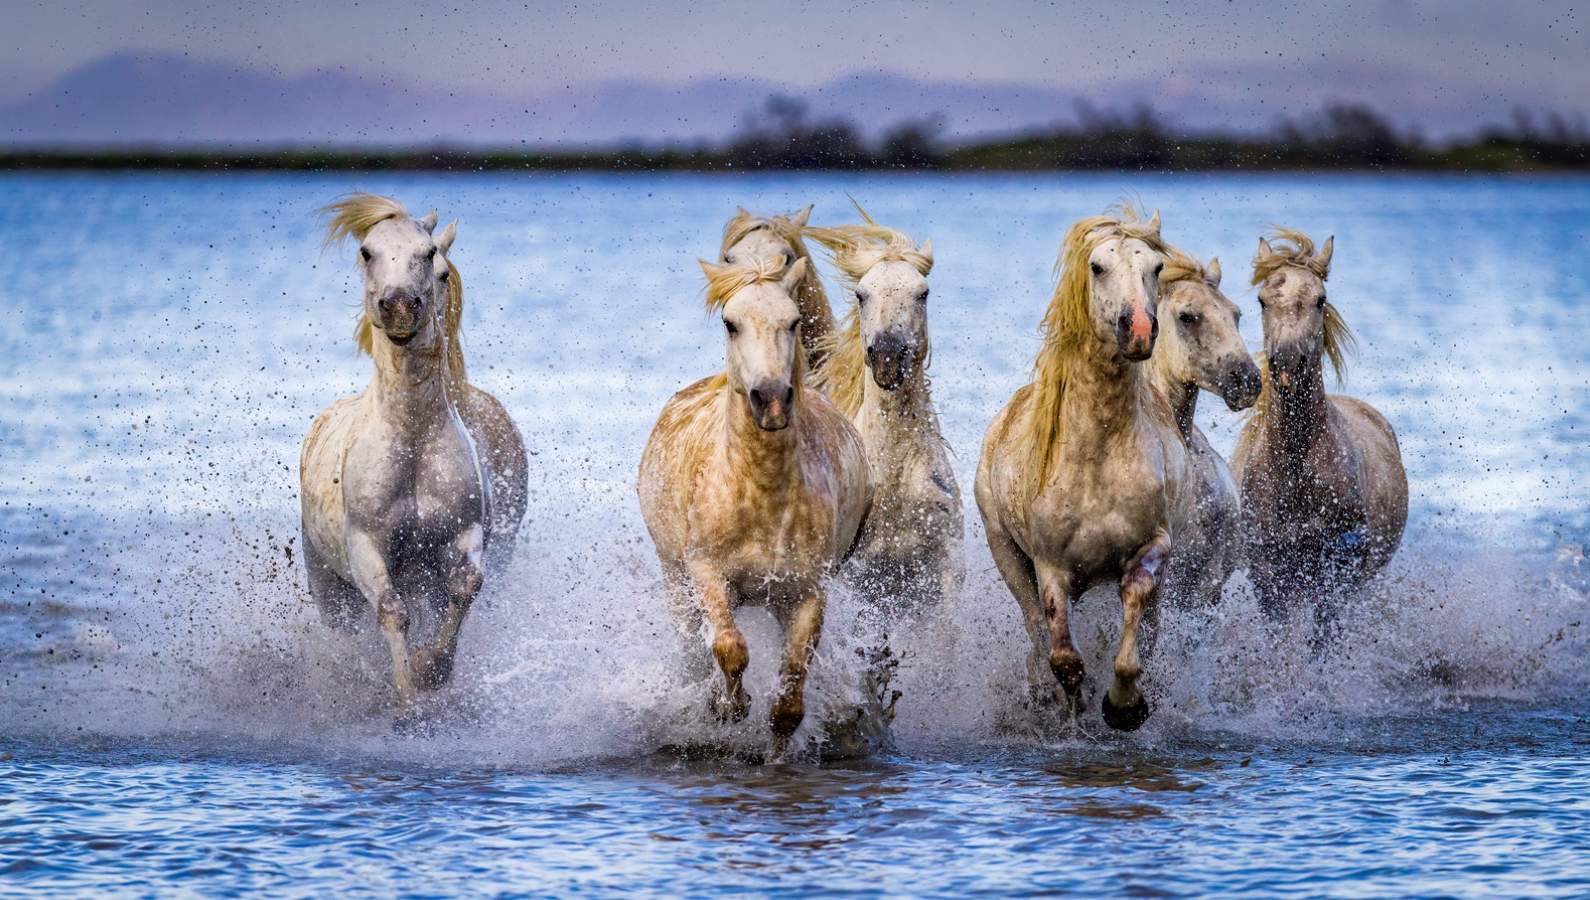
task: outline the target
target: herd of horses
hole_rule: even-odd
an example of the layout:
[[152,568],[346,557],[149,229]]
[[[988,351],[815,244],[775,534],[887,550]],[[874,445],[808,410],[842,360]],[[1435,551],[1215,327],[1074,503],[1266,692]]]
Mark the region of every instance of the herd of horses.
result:
[[[990,552],[1027,625],[1029,703],[1074,717],[1084,704],[1085,669],[1067,621],[1072,603],[1096,585],[1116,586],[1123,624],[1101,713],[1111,728],[1133,730],[1148,718],[1140,651],[1161,604],[1215,604],[1233,571],[1246,566],[1262,609],[1277,616],[1307,605],[1325,628],[1334,599],[1376,574],[1395,553],[1407,518],[1407,485],[1396,437],[1386,419],[1364,401],[1325,392],[1324,362],[1340,377],[1353,337],[1325,293],[1334,245],[1285,228],[1259,241],[1252,271],[1263,318],[1264,353],[1256,362],[1238,333],[1239,307],[1222,293],[1219,260],[1204,264],[1162,239],[1160,220],[1125,207],[1075,222],[1064,235],[1031,381],[1012,395],[987,428],[974,489]],[[934,248],[873,220],[858,204],[855,224],[813,227],[809,212],[760,217],[741,209],[726,225],[717,262],[702,262],[708,307],[724,328],[723,369],[680,390],[664,406],[639,460],[639,507],[659,558],[667,596],[720,722],[744,720],[751,706],[743,681],[750,653],[735,616],[743,605],[765,605],[783,630],[783,659],[769,715],[773,756],[783,756],[805,717],[805,680],[823,629],[828,584],[842,578],[872,607],[906,616],[954,597],[962,581],[962,501],[931,395],[928,302]],[[460,343],[463,281],[449,258],[457,222],[438,230],[436,212],[415,218],[393,199],[355,193],[329,206],[328,243],[353,238],[365,290],[355,340],[374,360],[375,376],[363,394],[335,402],[314,420],[301,455],[304,552],[311,592],[327,620],[350,627],[373,619],[389,647],[399,723],[415,717],[416,694],[450,679],[462,624],[485,579],[511,554],[527,503],[527,457],[519,434],[500,402],[468,381]],[[1200,391],[1215,393],[1234,411],[1252,408],[1229,467],[1194,423]],[[843,319],[836,319],[809,243],[822,248],[849,300]],[[434,619],[430,642],[410,647],[410,618],[422,611]]]

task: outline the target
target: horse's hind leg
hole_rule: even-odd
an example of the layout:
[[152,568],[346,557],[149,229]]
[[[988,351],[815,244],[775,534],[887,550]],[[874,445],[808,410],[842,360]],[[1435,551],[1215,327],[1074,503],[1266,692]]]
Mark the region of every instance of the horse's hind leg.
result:
[[1157,592],[1164,575],[1169,549],[1169,537],[1162,532],[1140,550],[1127,567],[1120,584],[1123,618],[1121,641],[1114,662],[1114,678],[1105,696],[1102,711],[1106,723],[1112,728],[1129,731],[1140,727],[1150,714],[1149,706],[1136,685],[1141,672],[1138,648],[1139,626],[1146,610],[1155,602]]
[[779,686],[779,692],[771,708],[770,722],[774,740],[774,759],[783,757],[788,747],[789,740],[804,719],[804,690],[811,660],[820,638],[826,602],[825,594],[819,587],[804,592],[792,607],[775,606],[775,610],[784,631],[786,645]]
[[[987,542],[997,567],[1022,612],[1031,645],[1027,661],[1029,689],[1032,699],[1041,706],[1054,702],[1055,694],[1051,681],[1049,629],[1039,591],[1038,577],[1033,561],[998,524],[985,518]],[[1080,676],[1080,656],[1078,670]]]
[[435,643],[416,652],[411,662],[415,677],[422,688],[435,689],[444,685],[451,679],[461,626],[483,583],[484,536],[482,527],[476,524],[457,539],[452,547],[455,559],[445,584],[446,603]]

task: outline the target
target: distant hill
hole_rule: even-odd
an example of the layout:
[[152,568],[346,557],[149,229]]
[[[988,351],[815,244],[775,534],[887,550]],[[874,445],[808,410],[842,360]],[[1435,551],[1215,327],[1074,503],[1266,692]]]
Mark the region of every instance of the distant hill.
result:
[[[1124,79],[1090,87],[926,81],[888,73],[856,73],[802,91],[755,78],[704,78],[681,84],[623,81],[552,87],[525,84],[491,85],[469,92],[440,90],[344,70],[287,75],[176,56],[119,54],[83,66],[30,97],[0,108],[0,145],[406,145],[442,142],[461,145],[572,147],[719,141],[732,138],[773,93],[789,94],[807,104],[809,118],[843,117],[856,123],[868,138],[908,120],[932,117],[948,139],[1005,134],[1077,122],[1080,101],[1104,111],[1151,103],[1163,119],[1180,128],[1254,132],[1334,98],[1367,99],[1437,133],[1472,129],[1484,113],[1453,84],[1426,93],[1415,75],[1399,69],[1339,71],[1321,63],[1316,74],[1293,65],[1284,75],[1266,67],[1181,73],[1157,80]],[[1280,88],[1301,79],[1318,87],[1304,92]]]

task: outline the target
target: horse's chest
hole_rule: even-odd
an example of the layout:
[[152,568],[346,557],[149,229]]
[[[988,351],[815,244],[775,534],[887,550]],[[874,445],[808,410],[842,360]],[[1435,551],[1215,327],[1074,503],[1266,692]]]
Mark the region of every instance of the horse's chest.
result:
[[484,486],[468,439],[446,430],[430,440],[408,444],[394,441],[373,442],[369,447],[354,446],[344,467],[348,515],[364,527],[389,533],[450,536],[481,522],[484,517]]
[[826,504],[818,503],[798,491],[783,490],[727,489],[711,489],[692,507],[692,529],[698,550],[722,561],[726,571],[756,578],[779,579],[802,577],[824,570],[833,554],[834,510]]
[[1037,557],[1072,569],[1087,570],[1095,566],[1110,567],[1125,561],[1155,537],[1156,533],[1167,525],[1167,506],[1164,482],[1146,467],[1125,467],[1112,471],[1074,469],[1064,472],[1038,495],[1028,517],[1030,551]]

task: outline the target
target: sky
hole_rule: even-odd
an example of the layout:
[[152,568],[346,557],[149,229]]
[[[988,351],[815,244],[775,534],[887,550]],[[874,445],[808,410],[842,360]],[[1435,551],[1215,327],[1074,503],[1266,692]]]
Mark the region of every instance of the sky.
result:
[[261,4],[188,0],[5,0],[7,27],[0,41],[0,104],[37,94],[73,69],[117,52],[159,53],[232,64],[286,76],[337,70],[436,89],[525,97],[573,92],[615,80],[684,83],[748,76],[808,89],[849,74],[883,72],[930,80],[977,84],[1013,82],[1086,91],[1123,83],[1207,83],[1269,99],[1294,91],[1316,95],[1339,75],[1370,84],[1381,78],[1441,96],[1449,107],[1556,109],[1580,116],[1590,110],[1590,35],[1583,0],[1521,0],[1491,3],[1417,0],[1312,0],[1308,2],[1031,2],[939,0],[929,3],[817,2],[559,3],[444,0],[275,0]]

